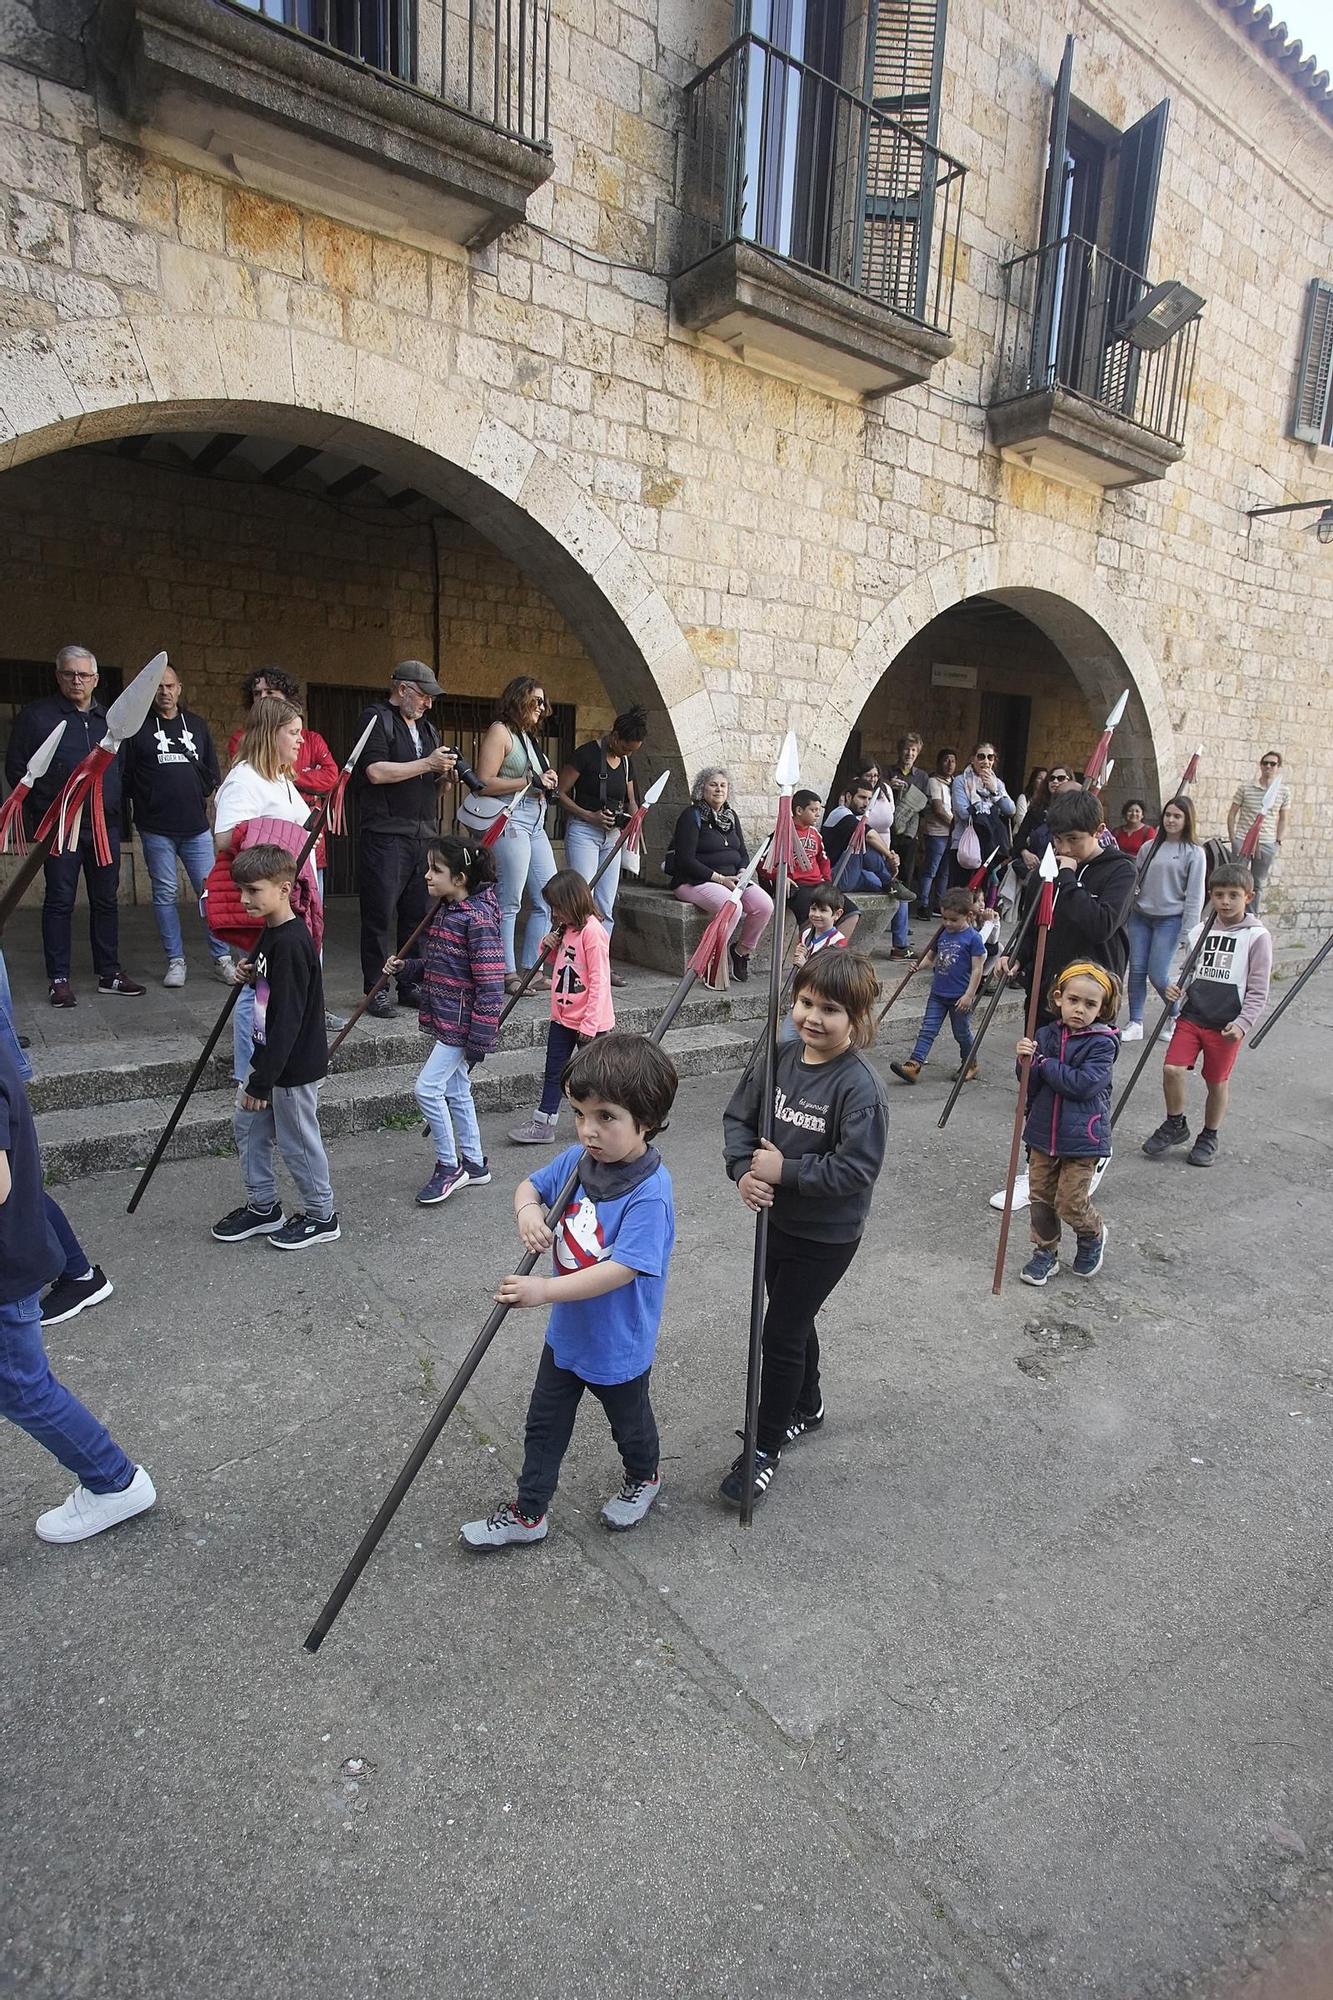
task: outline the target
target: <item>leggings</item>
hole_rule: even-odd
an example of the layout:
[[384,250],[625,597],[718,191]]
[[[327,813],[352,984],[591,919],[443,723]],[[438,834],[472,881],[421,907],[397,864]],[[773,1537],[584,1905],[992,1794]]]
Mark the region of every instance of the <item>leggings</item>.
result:
[[848,1269],[861,1240],[828,1243],[793,1235],[769,1220],[765,1270],[768,1305],[763,1326],[761,1390],[757,1438],[759,1449],[771,1455],[781,1452],[787,1430],[797,1412],[813,1416],[821,1407],[819,1366],[820,1352],[815,1317]]

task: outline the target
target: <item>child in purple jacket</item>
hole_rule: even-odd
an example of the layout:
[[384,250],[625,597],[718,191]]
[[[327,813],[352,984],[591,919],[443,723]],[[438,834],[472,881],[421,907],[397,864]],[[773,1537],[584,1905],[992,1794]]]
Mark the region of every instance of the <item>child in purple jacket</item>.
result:
[[419,1023],[435,1043],[415,1083],[415,1095],[436,1146],[436,1167],[416,1198],[419,1205],[436,1205],[463,1187],[485,1185],[492,1178],[483,1152],[468,1070],[496,1047],[503,994],[504,964],[494,864],[488,849],[446,836],[429,843],[425,879],[437,906],[425,934],[420,958],[388,958],[384,971],[423,989]]
[[1090,960],[1077,960],[1063,969],[1051,987],[1048,1005],[1056,1018],[1040,1028],[1034,1040],[1022,1037],[1015,1048],[1019,1059],[1031,1056],[1024,1138],[1030,1154],[1032,1256],[1019,1275],[1024,1283],[1040,1287],[1058,1273],[1062,1222],[1072,1227],[1078,1243],[1072,1273],[1088,1279],[1102,1266],[1107,1229],[1089,1198],[1098,1161],[1110,1154],[1110,1087],[1120,1039],[1113,1024],[1120,1005],[1120,982],[1106,968]]

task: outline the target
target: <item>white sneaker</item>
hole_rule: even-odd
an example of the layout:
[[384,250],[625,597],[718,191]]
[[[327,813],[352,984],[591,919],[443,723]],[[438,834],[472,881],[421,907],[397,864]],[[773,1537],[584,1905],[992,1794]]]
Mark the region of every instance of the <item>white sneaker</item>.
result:
[[535,1543],[545,1539],[548,1531],[548,1517],[544,1514],[534,1520],[522,1515],[514,1503],[505,1503],[488,1518],[463,1524],[459,1536],[466,1546],[476,1549],[500,1548],[515,1544]]
[[[1030,1200],[1030,1180],[1028,1172],[1024,1170],[1016,1177],[1012,1207],[1013,1211],[1017,1212],[1028,1207]],[[1005,1191],[1002,1187],[991,1196],[989,1205],[994,1209],[1002,1211],[1005,1206]]]
[[1090,1195],[1096,1192],[1111,1164],[1111,1157],[1107,1156],[1099,1161],[1095,1169],[1089,1188]]
[[230,986],[237,984],[237,977],[234,960],[229,956],[212,960],[212,967],[213,977],[221,983]]
[[1130,1020],[1121,1032],[1121,1042],[1125,1043],[1141,1041],[1144,1036],[1144,1028],[1142,1023]]
[[185,985],[187,977],[187,968],[185,958],[173,958],[169,962],[163,981],[165,987],[175,989],[181,988]]
[[35,1525],[38,1537],[48,1543],[68,1544],[83,1540],[151,1508],[157,1497],[153,1482],[143,1466],[136,1466],[132,1482],[123,1491],[98,1495],[79,1485],[60,1506],[39,1515]]

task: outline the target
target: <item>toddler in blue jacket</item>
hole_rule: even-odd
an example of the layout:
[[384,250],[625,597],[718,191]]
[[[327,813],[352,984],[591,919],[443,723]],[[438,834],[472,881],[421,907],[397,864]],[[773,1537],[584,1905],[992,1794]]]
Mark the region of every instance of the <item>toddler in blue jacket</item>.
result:
[[1056,1018],[1039,1029],[1035,1039],[1020,1038],[1015,1048],[1019,1059],[1031,1056],[1024,1139],[1029,1149],[1030,1213],[1033,1254],[1020,1273],[1023,1282],[1040,1288],[1058,1273],[1062,1223],[1071,1226],[1078,1244],[1071,1271],[1084,1279],[1095,1275],[1103,1260],[1107,1228],[1089,1199],[1096,1166],[1110,1151],[1110,1101],[1113,1069],[1120,1038],[1113,1024],[1120,1005],[1120,981],[1105,968],[1090,960],[1077,960],[1063,969],[1050,989],[1049,1008]]

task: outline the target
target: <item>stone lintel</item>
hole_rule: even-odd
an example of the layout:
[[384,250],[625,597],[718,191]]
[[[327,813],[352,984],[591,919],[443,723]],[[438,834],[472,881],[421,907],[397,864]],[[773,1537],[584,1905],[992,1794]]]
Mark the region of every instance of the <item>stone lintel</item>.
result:
[[335,50],[216,0],[109,0],[96,17],[97,59],[122,111],[147,146],[364,229],[479,247],[524,217],[527,199],[554,171],[550,148],[524,143],[410,85],[394,81]]
[[1160,437],[1107,408],[1056,386],[990,405],[988,432],[1004,458],[1059,482],[1085,490],[1104,491],[1158,480],[1184,456],[1183,448]]
[[952,339],[778,256],[744,242],[732,241],[673,278],[672,301],[683,324],[723,342],[742,358],[769,371],[837,386],[865,397],[884,396],[927,379],[937,364],[954,350]]

